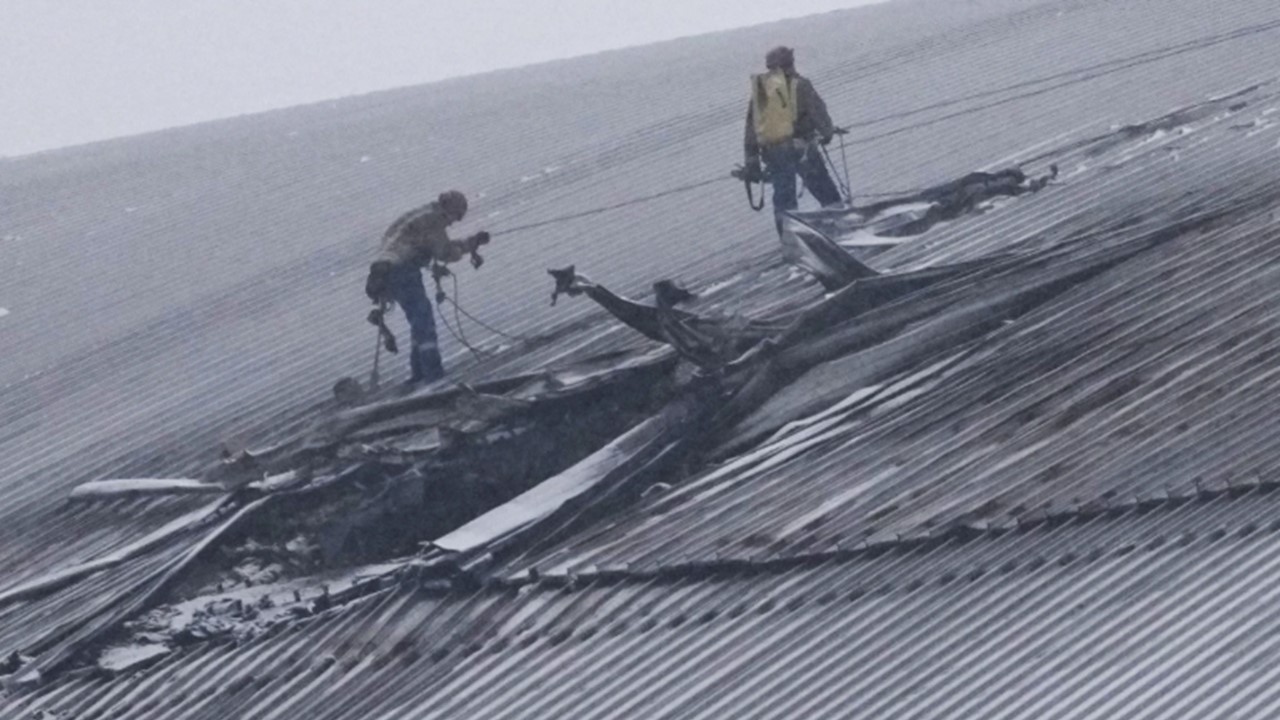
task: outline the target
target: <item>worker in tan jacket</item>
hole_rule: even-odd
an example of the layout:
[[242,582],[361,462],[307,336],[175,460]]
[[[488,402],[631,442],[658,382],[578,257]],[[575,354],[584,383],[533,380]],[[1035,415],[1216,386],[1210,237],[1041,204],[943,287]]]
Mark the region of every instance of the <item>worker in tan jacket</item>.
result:
[[460,241],[451,240],[447,233],[447,226],[463,219],[468,209],[467,198],[460,192],[452,190],[440,194],[437,200],[403,214],[385,232],[379,257],[371,264],[365,292],[376,304],[395,302],[404,312],[411,329],[411,347],[410,352],[411,384],[434,382],[445,375],[436,332],[432,305],[426,293],[422,267],[456,262],[469,255],[473,266],[478,268],[483,261],[477,249],[489,242],[489,234],[482,231]]
[[839,204],[842,198],[826,167],[821,152],[813,143],[828,144],[836,132],[824,102],[810,81],[796,72],[793,49],[777,46],[766,55],[766,73],[752,76],[752,93],[747,112],[744,144],[747,172],[754,175],[766,173],[773,187],[773,205],[776,212],[797,208],[796,175],[801,175],[810,194],[824,206]]

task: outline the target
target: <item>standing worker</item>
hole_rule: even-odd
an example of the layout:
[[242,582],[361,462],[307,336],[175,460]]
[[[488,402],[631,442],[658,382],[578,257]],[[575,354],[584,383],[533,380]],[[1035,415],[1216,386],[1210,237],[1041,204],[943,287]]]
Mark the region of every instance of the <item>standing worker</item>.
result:
[[473,267],[479,268],[483,261],[478,252],[479,247],[489,242],[489,233],[481,231],[461,241],[450,240],[446,231],[447,226],[464,218],[468,208],[467,198],[461,192],[450,190],[439,195],[436,201],[407,212],[396,220],[385,233],[379,258],[371,264],[365,293],[376,303],[396,302],[404,312],[411,330],[410,367],[410,384],[434,382],[446,375],[439,349],[432,306],[425,289],[422,268],[429,265],[442,266],[470,255]]
[[797,208],[796,175],[800,175],[809,191],[824,207],[840,203],[843,199],[827,169],[821,152],[813,143],[829,144],[836,132],[824,102],[808,79],[799,75],[795,69],[793,49],[778,46],[766,54],[766,73],[752,76],[752,92],[746,117],[745,142],[746,169],[749,175],[761,176],[765,171],[773,187],[773,205],[776,213]]

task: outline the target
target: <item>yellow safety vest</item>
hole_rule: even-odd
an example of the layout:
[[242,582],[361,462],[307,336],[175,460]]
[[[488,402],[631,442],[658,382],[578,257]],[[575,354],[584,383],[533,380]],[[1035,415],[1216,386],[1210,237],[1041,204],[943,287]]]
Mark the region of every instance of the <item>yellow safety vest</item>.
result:
[[798,114],[796,99],[795,80],[781,70],[752,76],[752,113],[757,141],[762,145],[769,145],[793,139]]

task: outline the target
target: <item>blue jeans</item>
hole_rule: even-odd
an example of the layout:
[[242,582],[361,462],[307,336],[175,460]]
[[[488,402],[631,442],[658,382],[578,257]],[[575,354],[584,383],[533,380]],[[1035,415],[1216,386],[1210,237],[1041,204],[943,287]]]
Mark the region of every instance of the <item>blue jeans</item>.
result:
[[445,375],[439,348],[432,305],[427,296],[421,270],[417,265],[395,264],[388,276],[388,294],[402,309],[409,324],[411,333],[410,360],[412,382],[432,382],[441,378]]
[[807,152],[791,143],[781,143],[761,148],[761,157],[773,188],[773,205],[775,213],[796,208],[798,203],[797,194],[796,176],[801,175],[807,189],[821,205],[826,206],[840,203],[843,199],[828,171],[820,149],[816,147],[810,147]]

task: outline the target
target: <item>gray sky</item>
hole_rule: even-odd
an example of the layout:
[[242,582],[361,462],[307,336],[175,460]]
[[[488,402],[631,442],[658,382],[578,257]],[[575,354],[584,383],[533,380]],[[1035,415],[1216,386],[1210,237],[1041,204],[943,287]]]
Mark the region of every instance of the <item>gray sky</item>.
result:
[[878,0],[373,0],[0,0],[0,155],[14,155],[161,128],[513,66],[872,3]]

